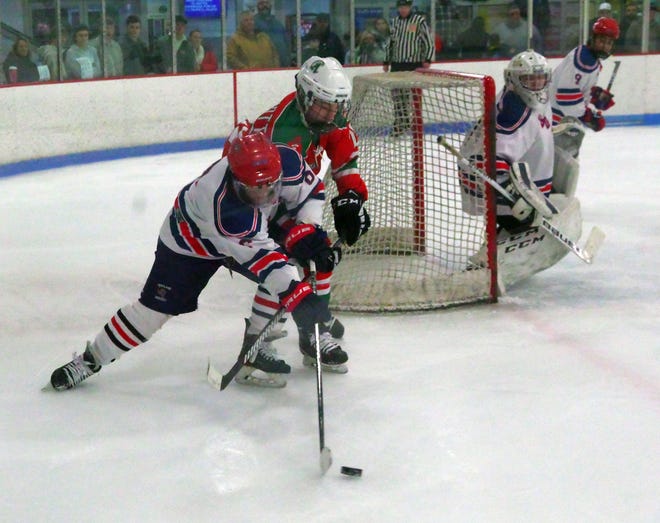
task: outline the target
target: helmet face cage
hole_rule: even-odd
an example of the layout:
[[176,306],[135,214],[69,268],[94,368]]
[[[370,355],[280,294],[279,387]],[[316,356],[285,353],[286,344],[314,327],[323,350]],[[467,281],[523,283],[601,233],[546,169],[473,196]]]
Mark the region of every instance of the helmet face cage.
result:
[[548,93],[552,71],[545,58],[541,55],[530,50],[518,54],[513,58],[507,66],[504,73],[505,82],[508,87],[521,97],[525,104],[532,108],[537,106],[546,104],[548,101]]
[[[298,105],[307,126],[311,129],[320,132],[326,132],[335,128],[345,119],[349,109],[352,92],[352,86],[341,65],[336,59],[331,57],[323,58],[314,56],[305,61],[296,77],[296,89]],[[332,121],[315,121],[309,118],[309,111],[315,102],[324,102],[328,104],[337,104],[337,113]]]
[[281,187],[281,178],[274,182],[255,186],[249,186],[241,182],[234,177],[233,182],[234,189],[239,198],[245,203],[259,209],[267,208],[278,203]]
[[265,207],[277,203],[281,187],[282,166],[278,148],[261,132],[242,136],[233,141],[229,150],[227,157],[232,177],[233,186],[236,193],[243,202],[256,207]]

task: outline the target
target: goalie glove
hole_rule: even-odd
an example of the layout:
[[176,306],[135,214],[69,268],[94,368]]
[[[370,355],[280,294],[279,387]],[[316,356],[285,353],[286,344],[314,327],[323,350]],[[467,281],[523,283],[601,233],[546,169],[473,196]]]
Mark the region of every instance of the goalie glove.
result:
[[532,223],[536,216],[536,211],[520,194],[514,185],[512,181],[509,181],[502,186],[513,198],[513,204],[511,202],[512,216],[522,224],[527,225]]
[[304,224],[295,225],[288,233],[284,241],[285,248],[289,254],[297,259],[301,262],[305,262],[309,260],[314,260],[320,272],[332,272],[336,264],[338,264],[341,258],[341,249],[332,247],[326,233],[319,225],[308,224]]
[[345,193],[336,197],[331,200],[331,204],[333,211],[335,228],[339,236],[347,245],[351,246],[357,241],[360,236],[367,232],[371,224],[369,215],[363,205],[364,201],[358,193],[352,190],[350,190]]
[[593,86],[591,89],[591,94],[590,103],[593,104],[596,109],[602,110],[606,110],[612,107],[615,103],[613,100],[613,94],[609,91],[598,86]]
[[595,113],[589,108],[587,108],[584,115],[579,118],[583,123],[586,127],[588,127],[594,131],[598,132],[605,128],[605,119],[600,111]]

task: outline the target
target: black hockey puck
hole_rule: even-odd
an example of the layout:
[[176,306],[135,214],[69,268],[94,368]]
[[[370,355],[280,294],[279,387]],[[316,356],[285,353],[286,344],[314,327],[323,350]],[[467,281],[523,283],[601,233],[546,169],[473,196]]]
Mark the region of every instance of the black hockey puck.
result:
[[341,474],[348,476],[355,477],[361,477],[362,473],[362,469],[344,466],[342,466],[340,472],[341,470]]

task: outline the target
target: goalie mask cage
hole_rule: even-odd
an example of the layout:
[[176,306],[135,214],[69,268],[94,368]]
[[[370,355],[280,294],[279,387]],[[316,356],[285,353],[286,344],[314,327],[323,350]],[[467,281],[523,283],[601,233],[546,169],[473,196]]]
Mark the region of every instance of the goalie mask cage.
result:
[[[458,149],[469,134],[471,144],[477,143],[484,162],[479,164],[490,177],[494,172],[494,142],[495,85],[492,77],[426,69],[409,72],[372,74],[354,77],[350,121],[359,138],[359,168],[370,192],[366,206],[371,218],[371,229],[351,247],[344,246],[342,263],[337,267],[332,280],[331,307],[336,310],[373,312],[429,310],[461,304],[497,300],[496,234],[494,194],[491,187],[475,176],[470,179],[471,190],[483,195],[467,212],[463,210],[461,187],[456,159],[437,142],[440,134]],[[329,205],[324,210],[324,228],[334,232],[332,211]],[[328,201],[336,195],[336,186],[328,179],[325,184]]]

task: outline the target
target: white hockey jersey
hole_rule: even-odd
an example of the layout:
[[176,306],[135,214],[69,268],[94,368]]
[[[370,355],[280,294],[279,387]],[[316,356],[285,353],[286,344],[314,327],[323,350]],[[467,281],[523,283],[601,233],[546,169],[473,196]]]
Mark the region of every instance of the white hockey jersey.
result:
[[601,62],[587,46],[580,45],[567,54],[558,66],[554,69],[549,93],[552,109],[553,125],[557,125],[565,115],[578,118],[583,116],[590,99],[591,88],[596,85],[602,66]]
[[[527,162],[532,179],[541,192],[548,196],[552,188],[552,178],[554,159],[554,145],[551,127],[551,109],[549,103],[535,108],[529,108],[515,92],[505,89],[498,96],[496,110],[496,181],[502,185],[509,181],[511,165],[516,162]],[[483,204],[478,201],[483,198],[482,189],[483,183],[473,174],[461,171],[460,176],[464,211],[473,214],[477,214],[476,209],[483,209]],[[470,134],[461,148],[462,154],[467,157],[478,167],[483,168],[483,158],[480,153],[481,147],[476,136]],[[510,203],[497,192],[497,216],[506,216],[512,214]]]
[[[213,164],[198,178],[183,188],[176,197],[171,211],[161,227],[159,238],[170,250],[187,256],[211,259],[231,258],[245,270],[251,272],[259,283],[264,285],[276,295],[286,290],[293,279],[298,279],[297,269],[288,263],[288,257],[284,251],[268,234],[268,221],[278,207],[274,205],[264,209],[255,208],[241,201],[234,190],[228,173],[228,160],[224,158]],[[322,220],[322,210],[325,197],[323,183],[310,169],[296,150],[288,146],[278,145],[283,171],[279,204],[285,208],[291,219],[300,222],[320,224]]]

